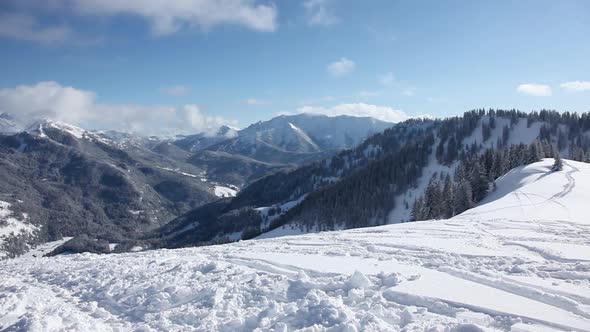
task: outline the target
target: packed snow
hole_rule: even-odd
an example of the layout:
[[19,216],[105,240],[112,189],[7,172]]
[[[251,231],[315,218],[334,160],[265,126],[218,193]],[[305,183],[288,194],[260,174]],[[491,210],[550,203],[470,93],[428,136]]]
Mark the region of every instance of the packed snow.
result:
[[548,331],[590,331],[590,215],[584,203],[590,201],[590,165],[566,160],[562,172],[550,172],[551,159],[514,170],[497,181],[497,188],[483,204],[449,220],[430,221],[239,242],[227,245],[109,255],[82,254],[43,258],[20,258],[0,262],[0,330],[57,331],[61,330],[94,331],[423,331],[435,332],[500,331],[525,332]]

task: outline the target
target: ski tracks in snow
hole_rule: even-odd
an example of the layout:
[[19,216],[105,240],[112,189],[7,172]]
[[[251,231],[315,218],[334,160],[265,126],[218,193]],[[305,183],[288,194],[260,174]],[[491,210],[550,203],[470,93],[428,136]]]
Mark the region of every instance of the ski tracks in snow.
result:
[[[161,330],[232,331],[293,331],[309,329],[315,331],[398,331],[402,330],[439,331],[475,324],[484,331],[507,331],[515,324],[530,326],[533,332],[538,324],[559,329],[590,330],[590,292],[581,291],[590,283],[590,264],[559,253],[547,255],[535,249],[559,239],[559,222],[538,225],[508,220],[481,221],[456,219],[446,222],[427,222],[254,241],[245,241],[229,245],[104,256],[85,254],[41,259],[28,259],[4,261],[0,274],[0,329],[41,331],[66,330],[108,331]],[[581,226],[564,223],[560,226],[574,231]],[[572,239],[572,243],[582,243],[585,238]],[[535,315],[535,311],[546,312],[547,317]],[[505,299],[505,303],[494,303],[494,298]]]

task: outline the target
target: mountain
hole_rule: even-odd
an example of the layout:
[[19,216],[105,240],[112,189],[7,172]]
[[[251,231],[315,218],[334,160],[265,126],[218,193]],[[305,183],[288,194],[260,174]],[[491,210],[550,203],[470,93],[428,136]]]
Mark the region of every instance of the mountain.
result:
[[[0,243],[0,250],[8,257],[24,253],[32,246],[42,243],[59,241],[63,238],[75,238],[58,250],[109,252],[109,244],[118,243],[121,251],[130,249],[134,240],[195,208],[220,199],[226,200],[234,196],[245,183],[276,172],[294,169],[296,164],[332,153],[356,141],[387,124],[369,119],[313,117],[318,122],[312,125],[310,116],[295,116],[276,119],[239,131],[234,127],[223,126],[214,134],[201,134],[170,138],[147,137],[115,131],[90,131],[68,123],[43,119],[32,120],[20,127],[12,126],[18,133],[7,131],[0,138],[0,196],[0,201],[7,206],[5,215],[11,215],[28,227],[26,232],[10,232]],[[258,135],[267,143],[291,149],[290,158],[275,162],[263,161],[242,154],[224,151],[221,146],[229,142],[245,142]],[[336,138],[338,130],[343,136],[328,143],[326,139],[313,141],[310,135],[317,135],[321,127]],[[313,145],[317,150],[308,154],[295,146],[300,143]],[[25,122],[4,113],[5,124]],[[307,134],[292,123],[296,123],[311,133]],[[283,131],[288,127],[279,140],[278,132]],[[293,138],[289,146],[285,143]],[[328,153],[321,149],[331,149]]]
[[[0,135],[0,204],[3,210],[0,215],[9,219],[7,228],[0,226],[0,252],[9,257],[22,253],[35,244],[59,240],[63,237],[83,237],[82,241],[99,251],[107,250],[109,242],[120,242],[162,225],[173,218],[201,205],[235,193],[235,189],[227,188],[226,184],[210,181],[202,170],[190,164],[166,157],[153,151],[150,147],[155,139],[114,132],[93,132],[62,122],[41,120],[33,123],[24,132],[8,135]],[[25,231],[9,231],[12,226]]]
[[[264,162],[280,162],[284,163],[293,162],[292,154],[312,154],[325,151],[347,149],[358,145],[368,137],[392,126],[393,124],[370,118],[344,116],[330,117],[322,115],[303,114],[288,116],[283,115],[264,122],[258,122],[238,132],[237,136],[232,140],[226,141],[208,148],[209,150],[220,151],[247,156]],[[280,158],[285,155],[286,160]]]
[[[371,137],[353,149],[343,151],[332,157],[288,171],[281,171],[261,179],[242,189],[235,198],[200,207],[168,223],[146,238],[147,246],[174,247],[231,241],[259,236],[269,237],[282,235],[372,226],[409,221],[415,219],[412,213],[415,203],[427,194],[426,201],[439,207],[443,180],[448,177],[450,186],[455,188],[457,204],[464,203],[448,212],[452,216],[463,211],[483,199],[495,180],[509,169],[560,153],[578,160],[588,160],[590,155],[590,116],[549,111],[524,113],[513,110],[477,110],[444,120],[409,120]],[[420,214],[440,218],[442,211],[428,210]],[[494,167],[494,157],[499,157],[498,166]],[[458,193],[464,193],[466,198],[461,200]],[[455,199],[450,193],[446,199]]]
[[201,133],[193,135],[186,135],[181,137],[173,142],[173,144],[184,150],[192,152],[196,152],[203,149],[222,141],[236,137],[238,135],[239,129],[229,126],[224,125],[219,128],[214,134],[205,133]]
[[419,331],[488,332],[590,331],[590,295],[588,284],[590,277],[590,225],[586,204],[590,199],[590,164],[565,159],[563,171],[552,172],[553,159],[546,160],[515,168],[496,181],[496,189],[474,208],[450,219],[418,222],[241,242],[217,246],[151,251],[114,255],[65,255],[48,258],[18,258],[0,263],[0,330],[30,330],[40,326],[61,330],[117,330],[298,331]]
[[[372,135],[393,126],[393,124],[370,118],[344,116],[330,117],[322,115],[304,114],[289,116],[279,116],[268,121],[255,123],[246,128],[236,132],[231,132],[234,137],[229,139],[219,139],[219,134],[213,138],[205,138],[199,137],[195,145],[188,144],[194,153],[187,161],[195,166],[207,168],[207,172],[212,179],[233,184],[242,187],[264,176],[275,172],[281,169],[285,170],[331,156],[344,149],[348,149],[360,144],[363,140]],[[186,146],[185,139],[174,143],[179,146]],[[192,149],[193,146],[202,147],[201,150]]]

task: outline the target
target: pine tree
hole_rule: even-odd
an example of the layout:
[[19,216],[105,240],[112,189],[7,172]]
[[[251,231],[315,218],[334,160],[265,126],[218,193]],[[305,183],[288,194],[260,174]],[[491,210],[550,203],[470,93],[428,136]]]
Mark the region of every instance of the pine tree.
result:
[[483,170],[482,165],[477,161],[471,173],[471,184],[473,196],[473,201],[478,202],[482,200],[487,194],[489,188],[489,184],[487,176]]
[[472,196],[471,187],[468,181],[462,178],[458,183],[454,191],[455,193],[453,201],[453,210],[455,215],[459,214],[473,207],[474,203],[473,204]]
[[563,162],[558,152],[555,157],[555,161],[552,167],[552,171],[562,171],[563,167]]
[[526,163],[528,164],[537,162],[541,160],[544,156],[544,154],[542,150],[542,146],[541,146],[539,141],[535,139],[529,146]]
[[473,207],[472,190],[469,182],[466,176],[466,173],[463,165],[459,165],[456,172],[455,177],[455,187],[453,190],[454,193],[453,198],[453,214],[456,215],[461,213]]
[[423,206],[423,201],[422,197],[420,197],[415,200],[411,213],[411,217],[412,221],[416,221],[423,220],[422,212]]
[[435,219],[440,218],[441,214],[441,191],[439,182],[434,175],[425,191],[424,198],[424,203],[423,208],[424,212],[423,219]]
[[454,215],[453,206],[453,201],[454,197],[452,180],[448,173],[445,178],[442,193],[441,213],[443,218],[447,219],[452,217]]

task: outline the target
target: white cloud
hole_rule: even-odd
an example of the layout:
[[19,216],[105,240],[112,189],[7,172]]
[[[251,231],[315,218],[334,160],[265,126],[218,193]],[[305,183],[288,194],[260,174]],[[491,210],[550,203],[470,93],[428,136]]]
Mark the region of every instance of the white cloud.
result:
[[[233,25],[242,26],[256,31],[271,32],[276,30],[278,13],[277,8],[272,0],[54,0],[48,1],[26,0],[15,1],[14,8],[22,14],[3,14],[0,18],[0,36],[47,43],[70,39],[73,33],[72,29],[65,26],[43,26],[33,17],[37,14],[52,13],[59,15],[66,13],[79,16],[96,17],[107,17],[125,15],[137,16],[148,21],[153,34],[157,36],[169,35],[183,29],[198,27],[204,31],[220,25]],[[83,44],[96,44],[96,40],[83,41]]]
[[184,0],[178,1],[160,0],[55,0],[64,5],[64,8],[73,8],[76,12],[86,15],[100,15],[107,16],[124,14],[141,16],[149,20],[154,34],[163,35],[174,33],[185,27],[197,26],[206,30],[218,25],[231,24],[240,25],[258,31],[274,31],[277,26],[277,10],[274,4],[266,2],[261,3],[256,0]]
[[551,96],[552,94],[552,89],[549,85],[530,83],[524,83],[526,84],[522,84],[518,85],[517,90],[519,93],[534,96]]
[[331,63],[327,66],[327,71],[334,77],[341,77],[346,75],[354,71],[355,67],[355,63],[347,58],[343,57],[341,59]]
[[336,24],[339,20],[328,10],[328,4],[331,0],[305,0],[303,3],[305,10],[308,22],[311,25],[319,25],[326,26]]
[[170,86],[167,86],[160,89],[161,92],[171,96],[179,97],[188,95],[191,91],[191,87],[184,85],[174,85]]
[[394,83],[395,81],[395,77],[393,73],[392,72],[388,72],[384,74],[379,76],[378,79],[381,84],[386,85],[390,85]]
[[47,44],[61,43],[73,37],[73,32],[66,26],[60,25],[43,27],[39,23],[33,16],[15,13],[0,13],[0,38],[5,38],[35,42]]
[[23,85],[12,88],[6,88],[0,89],[0,112],[6,112],[27,118],[45,118],[67,122],[91,129],[111,129],[139,133],[147,135],[165,135],[181,133],[213,132],[223,124],[235,124],[235,122],[219,117],[208,116],[201,111],[198,106],[192,104],[177,106],[164,105],[152,106],[146,106],[130,104],[105,104],[97,103],[95,92],[63,86],[53,80],[30,85]]
[[560,85],[561,88],[569,92],[581,92],[590,91],[590,81],[571,81],[569,82],[565,82],[561,84]]
[[244,103],[247,105],[253,106],[258,105],[265,105],[270,103],[267,100],[263,100],[255,98],[249,98],[244,101]]
[[304,113],[321,114],[329,116],[334,116],[345,115],[359,117],[372,117],[384,121],[397,123],[409,119],[409,116],[401,110],[397,110],[386,106],[380,106],[362,103],[351,103],[349,104],[340,104],[333,107],[325,107],[305,106],[298,109],[298,113]]

